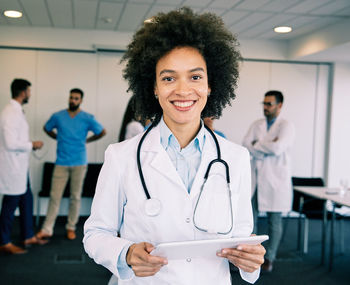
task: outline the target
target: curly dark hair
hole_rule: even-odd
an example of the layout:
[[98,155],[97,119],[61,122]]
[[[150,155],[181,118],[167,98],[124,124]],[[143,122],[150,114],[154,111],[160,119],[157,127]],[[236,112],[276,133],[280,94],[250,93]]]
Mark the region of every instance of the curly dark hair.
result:
[[234,35],[226,29],[221,18],[212,13],[196,14],[190,8],[185,7],[166,13],[159,13],[151,19],[150,23],[146,23],[136,32],[121,61],[127,61],[123,74],[124,78],[129,82],[129,88],[135,97],[135,112],[144,119],[159,120],[162,114],[162,109],[154,95],[154,89],[156,78],[156,64],[162,57],[177,47],[193,47],[201,53],[206,62],[208,75],[208,83],[211,89],[211,93],[203,110],[201,116],[219,118],[222,114],[223,108],[235,98],[235,90],[238,78],[238,61],[242,58],[238,49],[238,43]]

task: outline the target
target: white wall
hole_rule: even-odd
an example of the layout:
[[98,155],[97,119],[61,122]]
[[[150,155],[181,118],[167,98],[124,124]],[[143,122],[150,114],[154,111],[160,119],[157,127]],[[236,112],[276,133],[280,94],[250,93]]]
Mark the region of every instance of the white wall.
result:
[[284,60],[288,59],[288,47],[287,42],[275,40],[265,40],[239,39],[240,47],[239,47],[243,58],[257,59],[272,60]]
[[[305,58],[309,55],[316,55],[322,52],[327,52],[328,49],[331,49],[344,44],[349,44],[350,34],[350,20],[348,19],[332,25],[331,25],[307,35],[297,38],[291,41],[288,48],[288,58]],[[344,52],[343,54],[349,59],[348,53]],[[335,54],[329,54],[330,58]]]
[[130,41],[132,34],[120,32],[98,30],[82,30],[76,29],[72,30],[68,29],[61,29],[22,27],[0,26],[0,46],[32,47],[40,48],[63,49],[93,50],[95,45],[108,47],[116,49],[124,49]]
[[350,131],[350,114],[349,110],[350,102],[350,64],[336,63],[334,69],[334,77],[333,92],[331,114],[331,123],[330,146],[329,158],[328,181],[330,186],[339,186],[340,179],[348,179],[350,184]]
[[[31,47],[39,48],[60,49],[94,50],[96,46],[108,49],[118,49],[125,50],[132,37],[132,33],[126,33],[110,31],[83,30],[75,29],[74,30],[62,29],[38,28],[0,26],[0,46]],[[244,58],[273,59],[288,59],[288,47],[286,42],[275,40],[259,40],[244,39],[239,40],[241,53]]]

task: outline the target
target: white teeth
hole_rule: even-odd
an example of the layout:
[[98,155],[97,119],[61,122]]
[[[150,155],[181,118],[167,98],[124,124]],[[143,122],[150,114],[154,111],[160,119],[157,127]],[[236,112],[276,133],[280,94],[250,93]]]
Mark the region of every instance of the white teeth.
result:
[[190,101],[182,102],[174,101],[173,104],[178,107],[188,107],[193,105],[194,103],[194,101]]

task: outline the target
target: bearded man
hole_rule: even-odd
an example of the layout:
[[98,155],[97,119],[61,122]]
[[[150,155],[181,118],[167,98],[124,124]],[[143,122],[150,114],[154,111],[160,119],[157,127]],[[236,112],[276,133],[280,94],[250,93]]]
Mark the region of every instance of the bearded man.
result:
[[[70,193],[69,210],[66,228],[67,238],[73,241],[76,237],[75,229],[79,218],[82,189],[87,167],[86,143],[98,140],[106,134],[105,130],[99,122],[90,114],[80,109],[84,94],[81,89],[75,88],[70,90],[69,101],[69,108],[54,113],[44,126],[44,130],[49,136],[57,141],[57,157],[53,172],[50,195],[50,199],[46,217],[41,229],[35,236],[40,239],[49,239],[53,234],[54,226],[58,213],[62,196],[68,180],[70,180]],[[89,130],[94,133],[92,136],[88,137]]]

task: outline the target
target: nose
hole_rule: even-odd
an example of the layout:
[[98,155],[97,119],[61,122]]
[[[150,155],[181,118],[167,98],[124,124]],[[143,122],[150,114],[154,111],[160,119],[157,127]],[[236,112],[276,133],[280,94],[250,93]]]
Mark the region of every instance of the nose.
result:
[[192,93],[192,89],[190,85],[186,80],[182,79],[181,79],[177,81],[176,92],[177,95],[183,96],[187,96],[191,94]]

